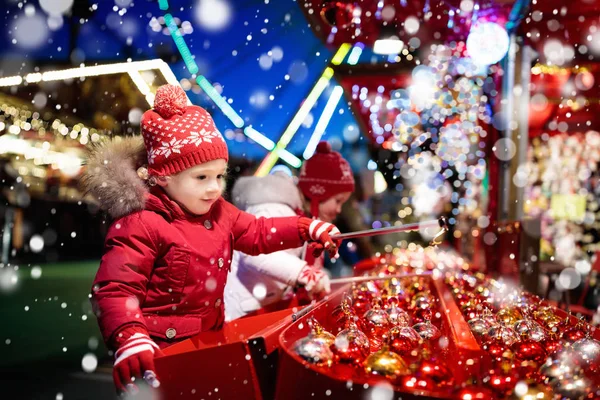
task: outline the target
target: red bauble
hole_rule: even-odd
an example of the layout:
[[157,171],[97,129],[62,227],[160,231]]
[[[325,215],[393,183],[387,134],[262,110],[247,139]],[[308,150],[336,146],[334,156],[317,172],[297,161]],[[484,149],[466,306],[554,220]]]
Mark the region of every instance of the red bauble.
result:
[[413,316],[413,323],[416,323],[428,321],[432,319],[433,315],[431,308],[427,307],[428,308],[418,308],[414,311]]
[[472,386],[467,386],[456,391],[453,398],[463,400],[492,400],[497,398],[492,391],[484,387]]
[[361,363],[370,354],[370,345],[368,337],[356,327],[355,323],[350,323],[348,328],[341,331],[336,337],[334,343],[331,347],[336,360],[342,362]]
[[450,370],[442,361],[434,359],[429,360],[424,360],[419,364],[417,372],[417,376],[426,378],[434,382],[440,386],[452,386],[454,381],[452,373]]
[[366,312],[370,307],[370,301],[367,299],[363,297],[359,297],[354,300],[354,301],[352,306],[357,315],[364,315]]
[[484,349],[488,351],[488,352],[495,360],[500,361],[505,359],[507,355],[512,356],[512,352],[509,352],[508,347],[501,343],[496,342],[492,342],[484,346]]
[[436,384],[432,380],[425,377],[421,377],[410,375],[405,375],[396,380],[395,384],[405,390],[410,392],[413,391],[422,390],[431,391],[436,388]]
[[522,379],[528,380],[532,380],[538,382],[542,380],[542,376],[540,372],[540,368],[542,364],[535,361],[529,360],[519,362],[515,363],[517,375]]
[[505,394],[514,388],[518,381],[518,377],[514,373],[506,372],[495,370],[490,370],[487,378],[486,384],[495,391],[499,393]]
[[410,354],[412,350],[416,348],[421,340],[422,340],[419,334],[411,327],[403,327],[395,326],[385,336],[386,341],[389,345],[390,349],[400,355],[406,355]]
[[577,341],[586,337],[586,332],[579,326],[574,326],[566,329],[563,333],[563,339],[564,339],[572,343],[573,342]]
[[540,363],[544,361],[546,357],[546,352],[543,346],[538,342],[529,339],[513,344],[512,349],[516,358],[521,361],[526,360],[534,361]]
[[546,350],[547,356],[551,356],[556,354],[562,350],[564,346],[563,345],[563,341],[557,338],[547,338],[543,343],[544,349]]

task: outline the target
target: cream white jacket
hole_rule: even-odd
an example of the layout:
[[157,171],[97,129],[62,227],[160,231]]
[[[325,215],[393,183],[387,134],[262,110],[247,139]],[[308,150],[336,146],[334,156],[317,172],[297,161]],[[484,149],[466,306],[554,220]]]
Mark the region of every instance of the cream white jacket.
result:
[[[306,264],[304,257],[306,246],[259,256],[249,256],[236,250],[233,256],[231,270],[228,277],[224,293],[226,321],[241,317],[264,306],[277,302],[292,294],[293,287],[301,270]],[[283,174],[275,174],[264,177],[241,177],[235,184],[232,193],[232,201],[239,208],[254,215],[268,217],[293,216],[302,205],[300,193],[292,178]]]

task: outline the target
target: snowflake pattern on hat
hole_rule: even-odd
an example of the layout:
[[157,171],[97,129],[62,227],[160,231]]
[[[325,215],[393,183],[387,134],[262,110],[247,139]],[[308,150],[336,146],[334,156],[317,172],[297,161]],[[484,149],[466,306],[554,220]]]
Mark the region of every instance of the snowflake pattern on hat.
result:
[[190,135],[185,139],[183,141],[184,144],[195,144],[196,147],[203,143],[203,142],[212,143],[212,139],[220,138],[223,142],[224,140],[221,134],[218,130],[211,131],[207,131],[203,128],[197,132],[195,131],[190,132]]
[[326,189],[322,185],[316,184],[311,186],[309,190],[310,191],[312,195],[321,195],[325,193]]
[[159,154],[165,156],[163,157],[168,158],[171,154],[176,153],[181,153],[180,149],[183,148],[184,144],[183,145],[182,140],[178,140],[174,138],[169,142],[161,142],[162,146],[163,147],[159,148],[160,153]]
[[229,160],[226,141],[215,125],[213,119],[207,111],[197,106],[186,106],[187,98],[182,88],[175,85],[166,85],[158,89],[155,101],[155,108],[144,113],[141,122],[141,131],[147,151],[149,169],[149,173],[160,176],[174,174],[198,164],[217,159]]

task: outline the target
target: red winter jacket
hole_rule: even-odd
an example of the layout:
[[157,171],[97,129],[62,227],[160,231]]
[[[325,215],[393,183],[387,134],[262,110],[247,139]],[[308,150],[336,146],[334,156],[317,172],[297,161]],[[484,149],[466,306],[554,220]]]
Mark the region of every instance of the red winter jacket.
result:
[[234,249],[253,255],[302,246],[298,228],[298,217],[272,218],[259,218],[241,211],[221,197],[206,215],[195,216],[186,212],[158,186],[150,190],[137,175],[135,167],[145,159],[143,143],[138,136],[96,147],[89,158],[83,185],[93,195],[115,220],[109,229],[105,242],[105,252],[92,287],[92,302],[104,340],[114,350],[124,338],[117,335],[127,328],[146,329],[156,342],[162,345],[178,341],[202,331],[220,328],[224,318],[223,293]]
[[108,344],[114,341],[113,335],[129,324],[143,325],[151,335],[161,341],[168,340],[177,341],[203,331],[219,328],[223,321],[224,313],[223,293],[234,249],[252,255],[272,252],[302,246],[298,231],[298,217],[272,218],[257,218],[236,208],[222,198],[214,204],[209,213],[201,216],[193,216],[185,212],[160,189],[156,188],[148,196],[145,210],[122,217],[112,224],[106,238],[104,255],[94,283],[92,299],[103,336]]

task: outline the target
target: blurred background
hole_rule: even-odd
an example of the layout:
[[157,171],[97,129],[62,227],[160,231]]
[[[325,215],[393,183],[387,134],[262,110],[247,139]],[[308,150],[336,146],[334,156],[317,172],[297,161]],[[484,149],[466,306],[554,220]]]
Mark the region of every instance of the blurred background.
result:
[[87,148],[107,136],[138,135],[141,114],[152,105],[156,88],[166,82],[183,86],[191,102],[207,109],[226,138],[231,158],[228,192],[239,175],[265,175],[279,168],[295,175],[303,161],[311,157],[319,140],[326,140],[351,163],[358,187],[336,223],[342,232],[423,221],[445,216],[451,226],[442,246],[426,247],[435,232],[422,231],[349,242],[341,249],[341,259],[326,264],[334,277],[351,274],[356,265],[368,265],[384,258],[398,260],[416,270],[447,269],[477,270],[512,280],[597,324],[600,289],[597,283],[600,185],[600,115],[599,110],[600,0],[514,0],[395,0],[333,1],[311,0],[38,0],[4,0],[0,6],[3,21],[0,31],[0,225],[2,234],[0,268],[0,366],[3,386],[21,389],[24,398],[113,398],[111,361],[102,342],[88,298],[110,221],[79,187]]

